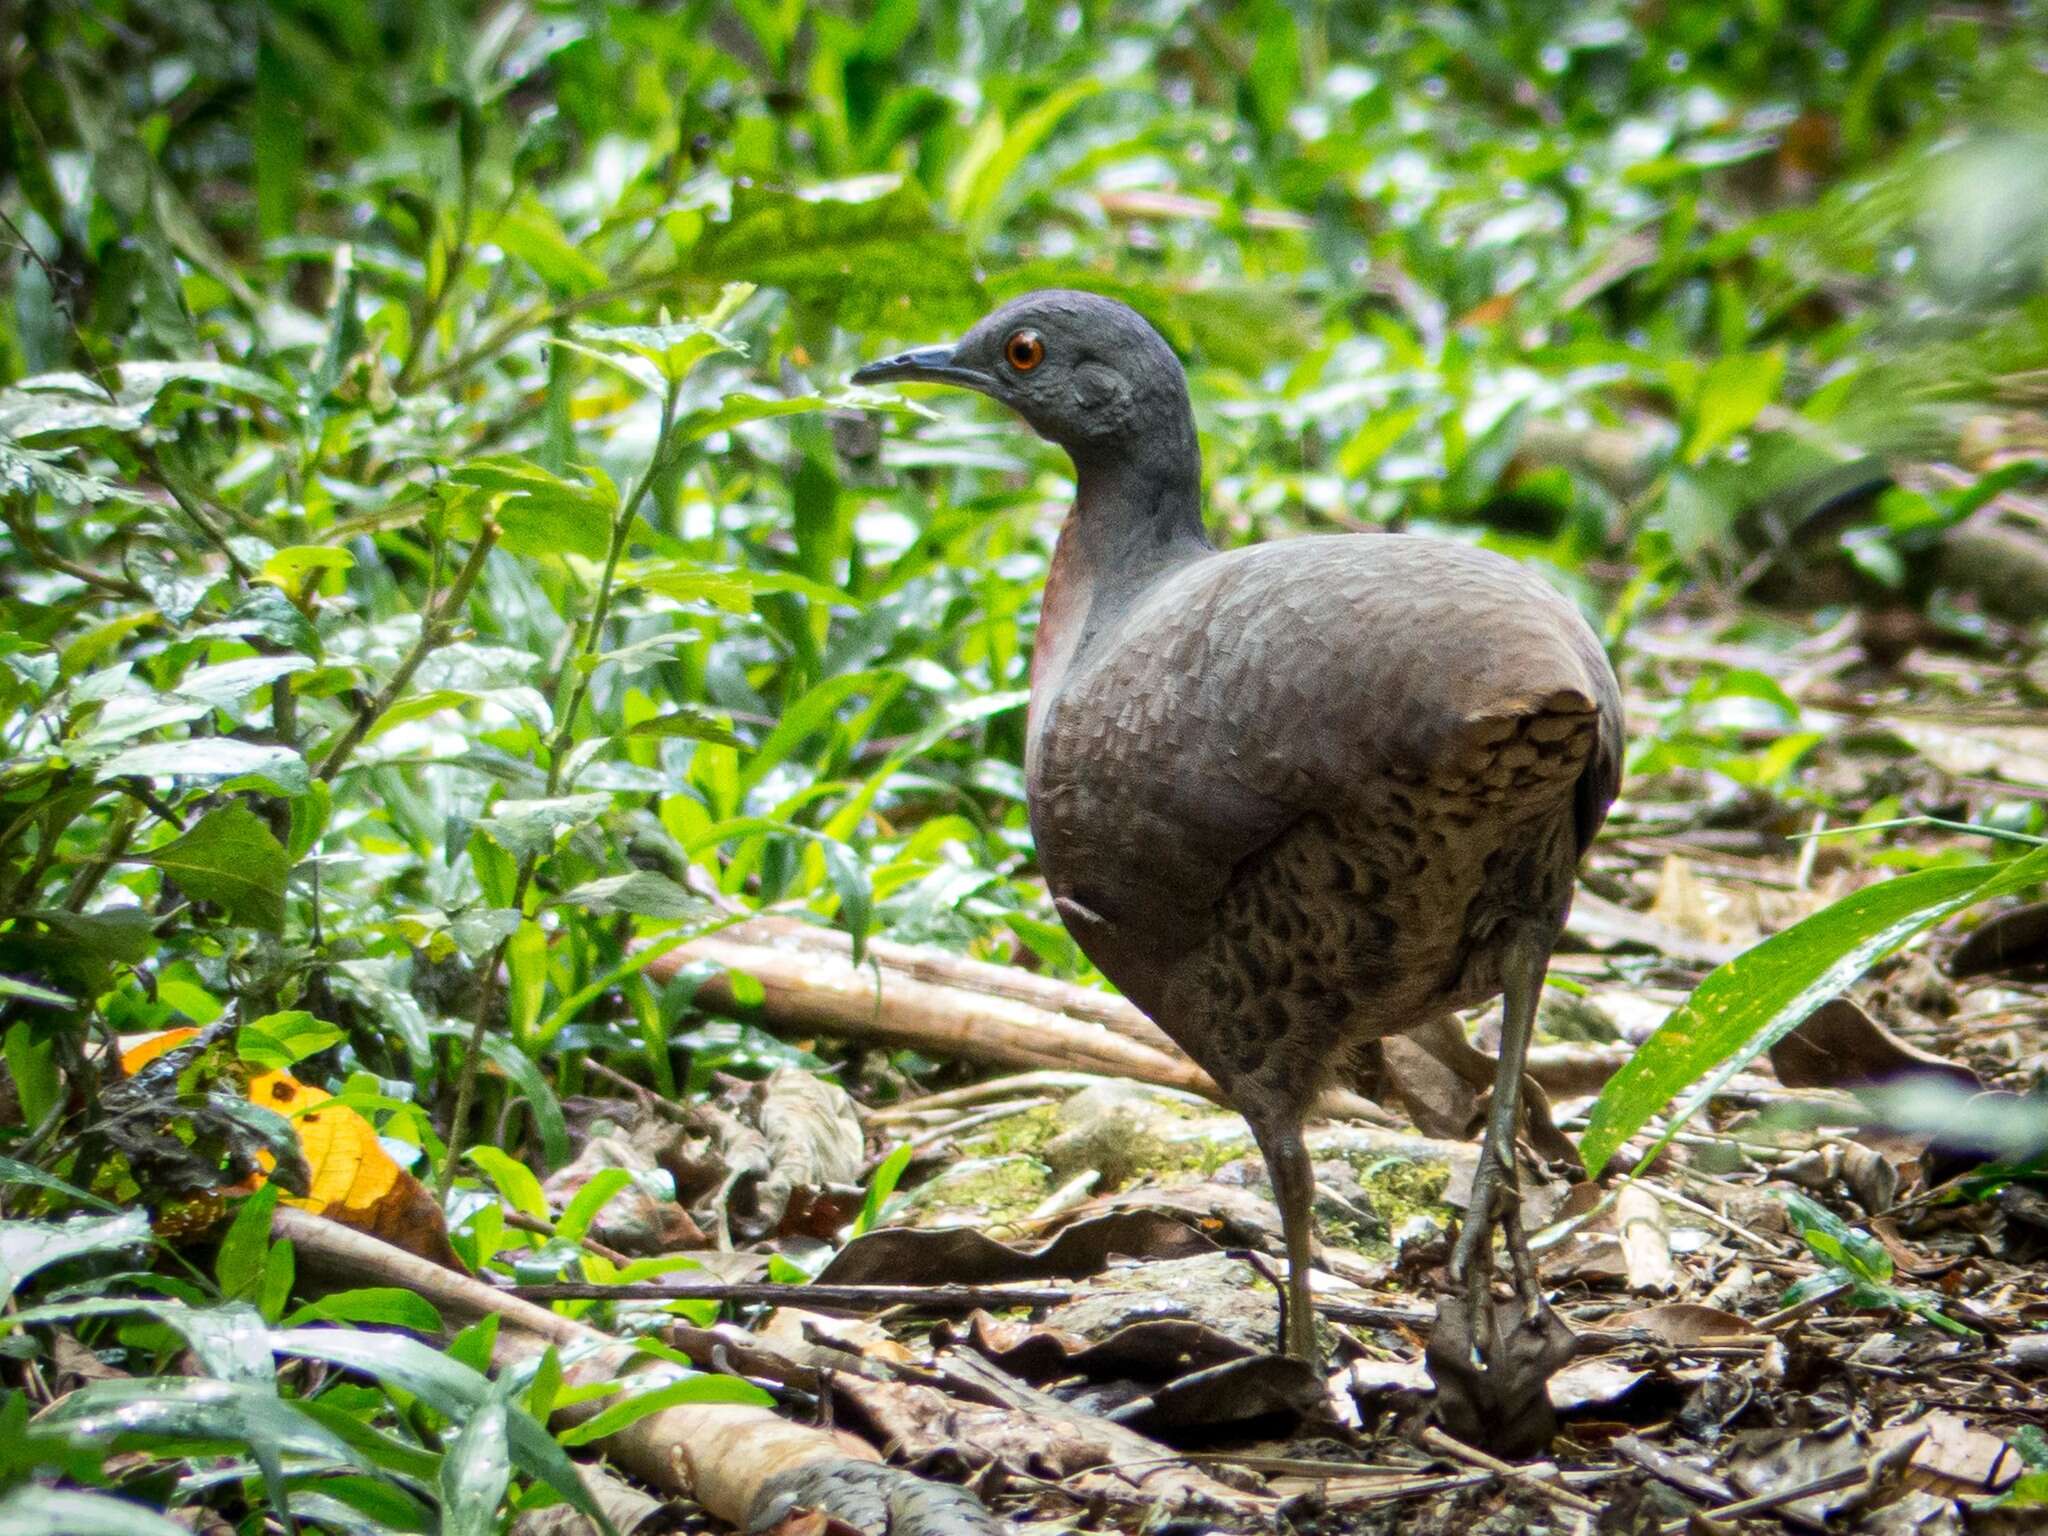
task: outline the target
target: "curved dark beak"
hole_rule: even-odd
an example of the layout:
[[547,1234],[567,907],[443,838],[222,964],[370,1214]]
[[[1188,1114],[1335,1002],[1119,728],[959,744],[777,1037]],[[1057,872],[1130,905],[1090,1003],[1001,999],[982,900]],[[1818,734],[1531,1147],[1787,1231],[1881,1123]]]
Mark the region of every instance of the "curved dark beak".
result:
[[984,391],[994,382],[979,371],[954,363],[956,348],[952,343],[912,349],[863,366],[851,374],[851,381],[859,385],[896,381],[917,381],[950,384]]

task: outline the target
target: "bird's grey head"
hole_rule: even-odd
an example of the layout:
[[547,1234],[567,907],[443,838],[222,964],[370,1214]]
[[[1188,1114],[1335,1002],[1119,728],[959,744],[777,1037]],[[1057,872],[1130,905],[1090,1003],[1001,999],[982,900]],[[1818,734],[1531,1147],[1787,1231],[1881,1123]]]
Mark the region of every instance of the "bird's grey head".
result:
[[952,384],[981,392],[1017,411],[1041,436],[1067,449],[1078,462],[1104,450],[1193,437],[1182,364],[1156,330],[1127,304],[1093,293],[1045,289],[1011,301],[982,320],[957,343],[916,348],[865,366],[851,376],[856,384],[914,380]]

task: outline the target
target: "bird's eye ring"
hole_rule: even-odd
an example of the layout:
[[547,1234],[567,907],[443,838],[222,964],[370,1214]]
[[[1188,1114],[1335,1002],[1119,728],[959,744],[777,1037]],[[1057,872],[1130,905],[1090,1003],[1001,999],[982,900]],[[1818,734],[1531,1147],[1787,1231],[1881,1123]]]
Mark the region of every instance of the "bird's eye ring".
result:
[[1012,333],[1005,343],[1004,356],[1011,367],[1020,372],[1028,372],[1037,367],[1044,360],[1045,350],[1043,341],[1035,331],[1024,329]]

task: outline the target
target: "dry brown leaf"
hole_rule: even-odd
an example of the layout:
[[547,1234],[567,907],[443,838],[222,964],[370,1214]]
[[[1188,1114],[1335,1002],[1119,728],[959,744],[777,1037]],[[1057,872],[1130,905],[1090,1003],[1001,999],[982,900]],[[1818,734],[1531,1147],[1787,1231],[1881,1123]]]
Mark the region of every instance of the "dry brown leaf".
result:
[[1974,1426],[1953,1412],[1937,1409],[1922,1418],[1878,1432],[1872,1442],[1880,1449],[1915,1435],[1924,1435],[1906,1463],[1906,1478],[1912,1485],[1942,1498],[1982,1498],[2005,1490],[2026,1470],[2023,1460],[2000,1435]]
[[1884,722],[1891,732],[1953,778],[1997,778],[2012,784],[2048,785],[2048,728],[2007,725],[1982,730],[1921,720],[1892,720]]
[[1849,998],[1838,997],[1821,1006],[1790,1034],[1769,1049],[1773,1069],[1785,1087],[1856,1089],[1911,1075],[1931,1075],[1952,1081],[1969,1093],[1982,1091],[1985,1085],[1969,1068],[1918,1048],[1898,1038]]
[[1624,1313],[1606,1320],[1605,1326],[1612,1330],[1639,1329],[1674,1347],[1698,1346],[1713,1341],[1757,1337],[1751,1325],[1742,1317],[1719,1308],[1695,1303],[1672,1303]]

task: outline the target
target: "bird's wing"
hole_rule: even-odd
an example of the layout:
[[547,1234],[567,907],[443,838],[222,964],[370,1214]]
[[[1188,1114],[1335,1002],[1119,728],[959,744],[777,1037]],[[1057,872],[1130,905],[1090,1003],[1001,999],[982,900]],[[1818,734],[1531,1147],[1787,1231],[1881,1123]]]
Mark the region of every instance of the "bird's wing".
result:
[[1336,813],[1358,803],[1361,786],[1392,773],[1444,775],[1477,740],[1498,739],[1500,723],[1552,712],[1595,716],[1600,734],[1574,805],[1580,838],[1589,841],[1618,787],[1621,728],[1618,694],[1605,654],[1574,608],[1540,579],[1500,556],[1443,541],[1396,536],[1343,536],[1285,541],[1205,559],[1167,579],[1090,649],[1051,706],[1033,777],[1033,825],[1055,894],[1114,927],[1142,930],[1155,945],[1184,930],[1192,941],[1238,866],[1307,813]]

